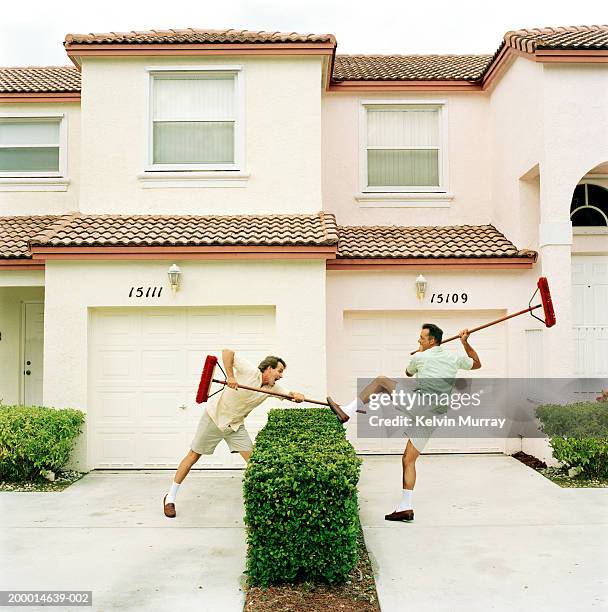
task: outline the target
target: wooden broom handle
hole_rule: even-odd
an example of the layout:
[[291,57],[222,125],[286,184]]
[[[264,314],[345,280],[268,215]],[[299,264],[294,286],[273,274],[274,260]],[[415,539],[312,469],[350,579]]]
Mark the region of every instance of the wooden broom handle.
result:
[[[520,315],[530,312],[535,309],[543,307],[541,303],[540,305],[533,306],[512,314],[506,316],[485,324],[469,330],[469,334],[475,332],[491,326]],[[455,335],[445,340],[442,340],[442,345],[446,343],[454,340],[460,337],[459,335]],[[420,351],[417,349],[409,354],[412,355]]]
[[[295,401],[293,397],[289,395],[277,392],[268,391],[263,389],[239,384],[238,387],[244,389],[249,390],[287,399],[291,401]],[[301,402],[305,402],[324,406],[328,407],[329,403],[316,400],[304,398]],[[224,381],[216,379],[212,379],[212,383],[213,382],[226,385],[228,381]]]

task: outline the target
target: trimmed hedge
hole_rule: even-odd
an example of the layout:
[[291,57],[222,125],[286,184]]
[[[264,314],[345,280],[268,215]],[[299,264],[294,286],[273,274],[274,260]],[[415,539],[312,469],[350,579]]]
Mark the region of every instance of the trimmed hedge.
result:
[[567,467],[578,468],[581,476],[589,478],[608,478],[608,404],[604,402],[584,402],[566,405],[548,405],[540,406],[536,409],[536,413],[541,422],[541,430],[550,437],[550,444],[553,450],[553,456],[561,463]]
[[342,582],[357,563],[357,537],[359,530],[357,487],[361,462],[345,436],[344,429],[333,413],[325,409],[292,409],[271,409],[267,424],[257,436],[254,449],[244,476],[244,491],[248,545],[247,564],[248,581],[251,585],[260,586],[301,580]]
[[35,479],[45,470],[57,471],[67,463],[76,438],[84,421],[84,412],[72,409],[57,409],[42,407],[12,406],[0,406],[0,480],[15,482]]

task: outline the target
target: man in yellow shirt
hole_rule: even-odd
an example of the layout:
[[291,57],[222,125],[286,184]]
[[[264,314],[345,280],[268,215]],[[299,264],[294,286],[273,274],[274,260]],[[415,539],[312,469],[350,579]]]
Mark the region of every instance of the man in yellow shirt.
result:
[[286,391],[278,382],[283,376],[286,364],[282,357],[268,356],[256,367],[229,349],[223,349],[222,358],[227,377],[227,382],[217,403],[204,411],[189,451],[179,464],[171,488],[163,499],[164,515],[172,519],[176,516],[175,501],[180,486],[192,467],[203,454],[211,455],[220,441],[225,440],[231,452],[239,452],[244,460],[248,461],[253,447],[253,443],[244,425],[244,418],[271,395],[239,388],[239,384],[290,395],[295,402],[304,401],[304,394]]

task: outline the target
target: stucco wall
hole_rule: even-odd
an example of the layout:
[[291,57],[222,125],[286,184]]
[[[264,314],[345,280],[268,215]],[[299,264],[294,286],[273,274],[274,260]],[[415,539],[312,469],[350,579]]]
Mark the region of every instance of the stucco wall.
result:
[[19,404],[21,374],[20,369],[22,303],[26,301],[37,301],[42,302],[44,298],[44,289],[40,287],[0,287],[0,399],[4,405]]
[[[304,392],[309,397],[324,397],[326,383],[325,344],[325,265],[323,261],[286,262],[280,261],[240,263],[228,262],[191,262],[178,262],[182,270],[182,287],[173,297],[167,286],[160,299],[128,299],[130,286],[167,285],[167,270],[172,262],[127,262],[78,264],[55,262],[47,264],[46,276],[44,386],[44,405],[59,407],[76,407],[86,412],[89,400],[87,388],[89,309],[97,307],[134,307],[276,305],[276,336],[278,340],[277,353],[285,357],[290,368],[284,381],[293,389]],[[86,446],[81,439],[75,463],[86,467]],[[74,287],[67,300],[64,287]]]
[[[407,93],[366,93],[360,94],[326,93],[323,97],[322,127],[323,131],[323,200],[325,209],[336,214],[340,225],[427,225],[476,224],[488,223],[491,219],[490,180],[490,139],[488,98],[482,93],[435,93],[423,94]],[[362,151],[363,135],[359,134],[360,100],[383,100],[432,101],[445,100],[448,114],[448,157],[449,169],[448,192],[454,193],[454,199],[444,208],[414,207],[387,207],[381,203],[359,202],[354,198],[361,191],[359,161]]]
[[[321,210],[320,165],[321,131],[321,58],[243,57],[229,56],[208,58],[128,58],[110,59],[88,58],[84,60],[82,72],[83,84],[83,154],[81,210],[88,213],[153,214],[217,214],[306,213]],[[200,66],[212,65],[243,65],[245,79],[246,171],[251,174],[244,187],[200,187],[145,189],[137,177],[144,169],[148,126],[146,119],[149,83],[146,66]]]
[[29,190],[17,191],[5,191],[0,183],[0,216],[17,215],[39,215],[60,214],[78,210],[80,174],[80,105],[76,103],[48,104],[28,103],[21,104],[0,104],[0,114],[22,114],[32,115],[50,113],[64,113],[67,120],[68,135],[67,158],[67,177],[70,181],[66,191],[33,191]]

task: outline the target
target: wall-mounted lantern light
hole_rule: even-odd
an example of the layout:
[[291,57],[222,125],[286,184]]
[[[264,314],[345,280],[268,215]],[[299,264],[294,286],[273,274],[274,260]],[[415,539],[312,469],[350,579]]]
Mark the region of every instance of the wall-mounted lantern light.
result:
[[415,280],[416,291],[416,295],[419,300],[424,299],[426,293],[427,285],[427,281],[421,273]]
[[169,268],[168,273],[169,281],[172,292],[175,294],[179,288],[181,280],[181,274],[182,274],[181,270],[177,264],[174,264]]

